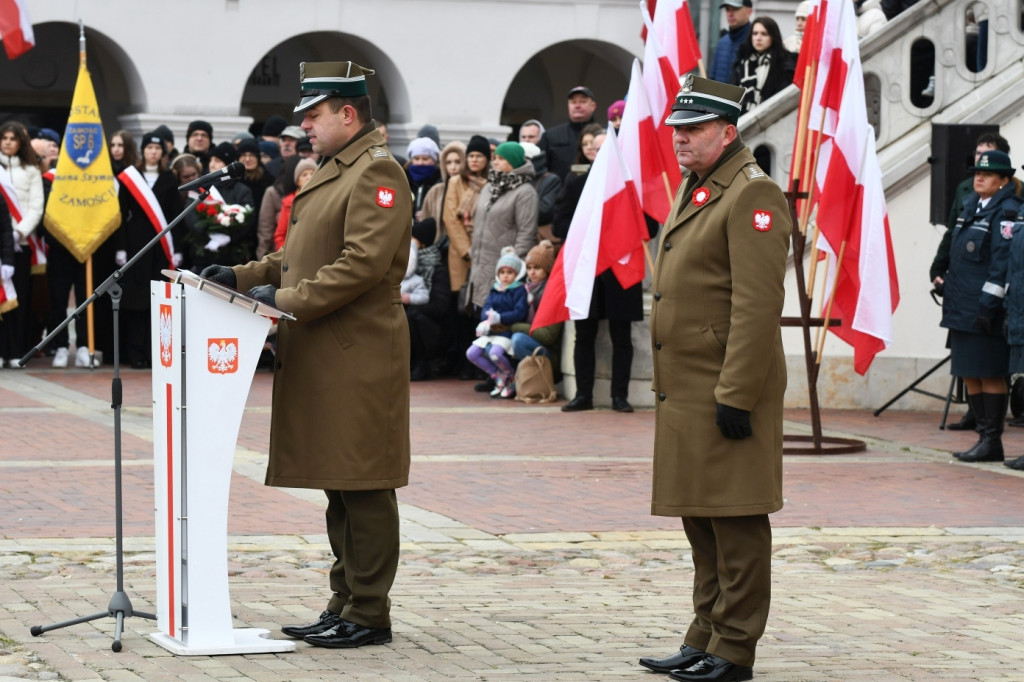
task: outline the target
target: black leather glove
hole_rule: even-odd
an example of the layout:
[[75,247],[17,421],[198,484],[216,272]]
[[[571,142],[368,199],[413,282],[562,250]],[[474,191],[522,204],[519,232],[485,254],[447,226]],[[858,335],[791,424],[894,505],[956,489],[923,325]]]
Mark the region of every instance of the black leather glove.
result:
[[211,281],[223,284],[233,288],[237,287],[237,280],[232,268],[220,265],[209,265],[201,271],[200,276]]
[[750,423],[750,412],[718,403],[716,423],[720,429],[724,437],[737,440],[746,438],[752,436],[752,431]]
[[992,320],[990,317],[983,315],[978,315],[976,319],[976,327],[984,334],[989,336],[992,332]]
[[248,296],[260,302],[276,308],[276,297],[277,287],[268,284],[258,286],[251,289],[247,292]]

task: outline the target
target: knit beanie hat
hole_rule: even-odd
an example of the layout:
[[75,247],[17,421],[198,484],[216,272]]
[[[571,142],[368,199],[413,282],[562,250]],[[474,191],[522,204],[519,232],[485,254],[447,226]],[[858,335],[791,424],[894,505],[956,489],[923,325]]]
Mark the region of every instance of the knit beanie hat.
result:
[[249,140],[241,140],[236,147],[239,157],[245,153],[251,153],[255,155],[257,159],[260,159],[261,151],[260,144],[254,139]]
[[153,144],[159,146],[161,150],[161,155],[165,154],[164,139],[160,134],[155,131],[151,131],[143,135],[140,140],[139,143],[140,150],[144,150],[146,146]]
[[266,140],[260,140],[256,142],[260,153],[268,155],[272,159],[276,159],[280,157],[280,151],[278,145],[272,141]]
[[513,168],[518,168],[524,164],[525,160],[525,152],[521,144],[517,142],[509,142],[500,143],[495,150],[495,155],[500,156],[510,163]]
[[420,221],[415,222],[412,227],[412,236],[424,247],[429,247],[434,243],[437,233],[437,223],[434,218],[430,217]]
[[218,158],[226,164],[232,163],[238,160],[238,155],[234,146],[228,142],[222,142],[214,147],[210,152],[210,156]]
[[421,127],[417,133],[417,137],[425,137],[433,140],[436,145],[440,148],[440,140],[438,128],[431,124],[426,124]]
[[203,120],[196,120],[189,123],[186,137],[188,137],[197,130],[205,131],[209,137],[213,138],[213,128],[211,124]]
[[169,142],[173,145],[175,140],[173,133],[168,126],[162,124],[156,128],[154,132],[158,134],[163,138],[165,142]]
[[550,275],[552,270],[555,258],[555,254],[553,245],[551,241],[544,239],[538,245],[533,247],[528,253],[525,259],[525,264],[539,267]]
[[473,135],[470,139],[467,145],[466,150],[467,155],[473,152],[477,152],[482,154],[489,159],[491,158],[491,150],[489,142],[485,137],[478,135]]
[[241,131],[232,136],[231,143],[237,146],[242,140],[254,140],[255,138],[252,134],[246,131]]
[[517,277],[521,274],[525,267],[523,262],[517,255],[513,246],[507,246],[502,248],[501,254],[497,262],[495,269],[496,276],[502,267],[507,267],[513,268],[517,272]]
[[437,163],[439,156],[439,148],[436,142],[432,139],[428,137],[418,137],[410,142],[407,148],[407,157],[411,159],[416,156],[429,156]]
[[288,121],[283,117],[279,115],[271,115],[262,126],[261,136],[278,137],[281,133],[288,125]]
[[299,177],[304,170],[309,170],[315,172],[317,165],[312,159],[305,158],[297,163],[294,171],[293,178],[297,184]]

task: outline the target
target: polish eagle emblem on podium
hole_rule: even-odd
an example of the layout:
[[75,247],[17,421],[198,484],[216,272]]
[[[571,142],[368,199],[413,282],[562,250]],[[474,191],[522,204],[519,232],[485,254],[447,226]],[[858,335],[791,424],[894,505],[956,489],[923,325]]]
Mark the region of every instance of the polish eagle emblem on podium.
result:
[[165,305],[161,304],[159,315],[159,350],[160,364],[164,367],[171,367],[173,358],[172,351],[173,334],[172,321],[172,309],[170,305]]
[[236,372],[238,368],[238,338],[221,338],[219,339],[210,339],[208,347],[208,370],[215,374],[227,374]]

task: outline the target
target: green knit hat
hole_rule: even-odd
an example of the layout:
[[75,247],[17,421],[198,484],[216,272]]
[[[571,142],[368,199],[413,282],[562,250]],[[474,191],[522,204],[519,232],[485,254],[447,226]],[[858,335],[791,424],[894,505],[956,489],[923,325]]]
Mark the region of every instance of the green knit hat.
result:
[[525,163],[525,151],[521,144],[517,142],[507,141],[497,146],[495,150],[495,155],[504,158],[514,168],[518,168]]

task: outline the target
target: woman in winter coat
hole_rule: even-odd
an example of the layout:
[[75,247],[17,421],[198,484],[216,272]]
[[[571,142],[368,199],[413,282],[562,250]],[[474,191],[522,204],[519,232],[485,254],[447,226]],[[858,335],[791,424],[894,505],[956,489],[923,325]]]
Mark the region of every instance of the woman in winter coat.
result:
[[1007,280],[1007,267],[1014,224],[1021,204],[1012,181],[1014,168],[1007,153],[994,150],[983,152],[970,170],[975,173],[974,192],[964,198],[963,209],[952,234],[949,267],[944,278],[942,326],[950,330],[951,374],[962,377],[967,391],[967,398],[975,414],[980,440],[967,451],[953,454],[963,462],[1004,461],[1001,437],[1008,400],[1006,380],[1009,364],[1009,347],[1003,333],[1005,287]]
[[488,182],[481,192],[477,203],[473,241],[470,249],[472,294],[473,305],[481,308],[491,288],[496,266],[503,247],[512,245],[517,255],[522,259],[537,242],[538,195],[532,185],[534,166],[527,160],[522,146],[517,142],[504,142],[496,148],[493,166],[488,175]]
[[254,258],[257,247],[257,232],[263,198],[266,191],[275,181],[275,177],[264,168],[261,155],[260,145],[254,140],[242,140],[237,147],[238,160],[245,166],[245,173],[240,182],[250,189],[251,199],[249,203],[253,208],[252,218],[245,236],[242,240],[246,251],[245,262]]
[[[173,254],[183,249],[183,233],[172,233],[173,249],[170,259],[161,244],[156,245],[147,252],[126,272],[121,282],[123,291],[120,307],[122,312],[120,328],[124,342],[123,357],[133,368],[140,369],[150,366],[150,280],[163,280],[161,269],[178,267]],[[162,137],[153,131],[144,135],[140,140],[141,158],[135,168],[158,203],[153,209],[161,211],[166,223],[171,222],[181,210],[181,202],[176,176],[167,169],[166,155]],[[154,224],[138,199],[127,184],[128,169],[120,177],[119,198],[122,222],[120,227],[113,237],[115,250],[115,265],[122,266],[153,239],[160,227]]]
[[794,81],[795,62],[793,55],[785,49],[780,30],[776,22],[771,17],[760,17],[751,21],[751,29],[745,42],[739,47],[733,67],[732,83],[745,88],[746,92],[741,103],[742,113],[750,111]]
[[30,237],[34,238],[44,210],[44,197],[42,177],[27,131],[21,123],[10,121],[0,126],[0,164],[6,171],[13,186],[20,208],[21,220],[10,219],[15,232],[14,239],[15,245],[14,270],[11,280],[19,301],[19,306],[5,313],[0,321],[0,361],[7,367],[20,368],[20,359],[33,345],[29,315],[32,299],[32,247],[29,242]]

